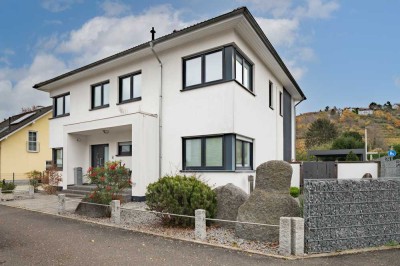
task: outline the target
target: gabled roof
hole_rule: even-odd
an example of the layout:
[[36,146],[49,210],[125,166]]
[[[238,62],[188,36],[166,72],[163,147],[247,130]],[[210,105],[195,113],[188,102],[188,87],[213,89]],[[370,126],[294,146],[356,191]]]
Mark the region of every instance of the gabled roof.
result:
[[0,123],[0,142],[4,138],[10,135],[11,135],[20,129],[31,123],[44,115],[52,111],[52,106],[47,106],[49,107],[43,107],[39,109],[32,111],[23,113],[13,116],[12,116]]
[[113,55],[76,69],[43,82],[34,85],[33,88],[38,89],[42,87],[76,74],[95,67],[120,58],[147,48],[148,48],[152,42],[154,45],[165,42],[191,32],[228,19],[239,15],[243,15],[266,47],[270,51],[274,58],[290,80],[304,101],[307,98],[288,69],[258,24],[250,12],[246,7],[240,7],[232,11],[205,21],[190,26],[163,36],[152,41],[147,42]]

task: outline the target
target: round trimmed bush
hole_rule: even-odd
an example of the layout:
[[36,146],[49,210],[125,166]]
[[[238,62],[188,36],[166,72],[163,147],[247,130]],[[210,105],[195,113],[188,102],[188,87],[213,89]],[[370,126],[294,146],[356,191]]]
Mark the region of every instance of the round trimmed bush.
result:
[[[202,209],[206,210],[206,217],[211,218],[215,217],[217,204],[215,192],[206,184],[198,179],[194,176],[183,176],[177,175],[175,176],[166,176],[151,184],[147,187],[146,202],[150,210],[161,212],[194,216],[195,210],[198,209]],[[166,215],[161,215],[164,224],[169,225],[177,225],[188,226],[194,224],[194,218],[189,218]]]
[[295,198],[299,197],[300,193],[300,189],[297,187],[290,187],[290,195]]

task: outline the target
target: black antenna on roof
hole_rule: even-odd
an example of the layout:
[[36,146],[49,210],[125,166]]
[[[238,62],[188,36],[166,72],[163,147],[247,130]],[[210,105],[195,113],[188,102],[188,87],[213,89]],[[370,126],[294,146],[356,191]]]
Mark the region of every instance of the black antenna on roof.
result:
[[153,26],[150,32],[152,35],[152,41],[155,39],[155,35],[156,31],[155,32],[154,28]]

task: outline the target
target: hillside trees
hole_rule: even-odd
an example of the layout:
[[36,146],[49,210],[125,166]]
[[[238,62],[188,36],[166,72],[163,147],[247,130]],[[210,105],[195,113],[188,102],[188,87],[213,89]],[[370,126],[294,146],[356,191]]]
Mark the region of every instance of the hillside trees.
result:
[[333,140],[338,136],[338,132],[336,126],[327,119],[319,118],[312,123],[308,129],[306,133],[306,148],[309,149],[314,146],[316,146],[324,144],[329,142]]
[[339,138],[335,139],[333,143],[331,148],[334,149],[354,149],[363,148],[365,144],[364,143],[362,139],[362,136],[357,132],[351,131],[347,131],[349,132],[344,132]]

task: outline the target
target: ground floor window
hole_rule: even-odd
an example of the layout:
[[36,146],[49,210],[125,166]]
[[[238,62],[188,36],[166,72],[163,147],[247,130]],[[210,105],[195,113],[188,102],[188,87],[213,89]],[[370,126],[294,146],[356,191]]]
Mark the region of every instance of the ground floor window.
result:
[[196,137],[183,137],[183,170],[217,170],[234,171],[237,169],[252,169],[252,143],[249,141],[236,140],[236,134],[225,134],[223,135],[202,136]]
[[60,170],[62,170],[63,166],[63,149],[61,148],[54,148],[53,151],[53,165],[59,169]]
[[130,141],[128,142],[119,142],[118,145],[118,155],[121,156],[132,156],[132,142]]

